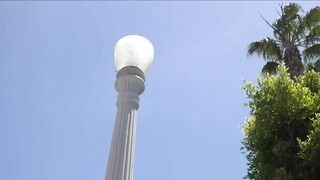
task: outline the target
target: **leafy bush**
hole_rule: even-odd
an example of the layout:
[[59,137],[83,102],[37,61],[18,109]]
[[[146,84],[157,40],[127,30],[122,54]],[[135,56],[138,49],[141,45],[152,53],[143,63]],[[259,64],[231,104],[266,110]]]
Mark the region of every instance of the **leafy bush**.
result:
[[245,81],[244,89],[248,97],[249,101],[248,105],[251,109],[250,116],[245,122],[243,129],[244,137],[242,150],[246,155],[248,162],[248,172],[245,178],[257,180],[320,180],[320,74],[312,70],[305,74],[292,79],[284,66],[278,66],[277,75],[267,75],[258,79],[258,85],[256,86],[249,82]]

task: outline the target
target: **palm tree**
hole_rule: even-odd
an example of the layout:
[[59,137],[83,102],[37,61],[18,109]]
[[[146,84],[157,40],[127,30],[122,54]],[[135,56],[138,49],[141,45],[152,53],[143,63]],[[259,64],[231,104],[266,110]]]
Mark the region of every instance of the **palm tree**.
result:
[[248,47],[248,55],[252,55],[255,54],[263,57],[267,62],[261,71],[272,73],[276,72],[276,67],[280,64],[284,64],[287,68],[292,78],[300,75],[304,73],[304,68],[305,64],[309,65],[312,69],[318,60],[320,62],[320,6],[310,9],[305,15],[301,15],[302,10],[301,6],[295,3],[290,3],[287,5],[280,5],[281,12],[277,11],[280,17],[272,24],[271,24],[261,16],[265,21],[273,30],[274,38],[267,37],[259,41],[250,43]]

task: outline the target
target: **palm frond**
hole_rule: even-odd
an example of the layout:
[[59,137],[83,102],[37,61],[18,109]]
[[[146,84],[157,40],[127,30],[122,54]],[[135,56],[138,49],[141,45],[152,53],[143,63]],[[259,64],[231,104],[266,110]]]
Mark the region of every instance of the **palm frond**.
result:
[[312,46],[305,49],[304,48],[303,54],[305,61],[313,61],[318,58],[320,58],[320,44],[316,44],[312,45]]
[[287,21],[289,21],[297,18],[298,15],[299,17],[299,12],[303,10],[302,9],[301,6],[295,3],[290,3],[284,7],[283,11],[283,15]]
[[271,24],[264,18],[260,12],[259,13],[260,17],[271,27],[274,31],[276,31],[275,27]]
[[266,37],[266,38],[259,41],[253,42],[249,44],[248,49],[248,55],[252,55],[255,54],[259,56],[262,56],[265,60],[276,61],[281,62],[281,50],[277,43],[272,39],[268,37]]
[[301,6],[295,3],[289,3],[289,4],[283,7],[281,5],[281,14],[280,18],[275,21],[274,25],[278,31],[279,31],[283,41],[297,43],[299,42],[304,33],[303,34],[305,27],[301,25],[302,19],[300,14],[299,13],[304,10],[302,10]]
[[305,34],[305,30],[306,28],[303,22],[303,20],[301,16],[299,16],[301,15],[297,16],[295,20],[293,20],[290,24],[291,32],[292,36],[291,34],[291,39],[290,39],[293,43],[297,44],[301,43],[301,39],[304,39],[306,35]]
[[272,24],[274,37],[278,40],[283,41],[285,41],[287,39],[286,32],[285,24],[282,19],[283,18],[280,18],[278,19]]
[[313,8],[309,11],[308,11],[304,17],[304,20],[308,28],[310,29],[315,26],[318,25],[319,25],[320,21],[320,7],[318,6],[314,8]]
[[320,58],[318,59],[314,62],[313,63],[309,63],[306,65],[306,69],[309,70],[313,70],[317,72],[320,72]]
[[320,72],[320,58],[316,60],[314,64],[314,68],[316,72]]
[[276,62],[268,62],[263,66],[262,71],[262,73],[266,73],[264,74],[268,73],[272,75],[276,74],[277,72],[277,68],[280,64]]
[[313,43],[311,44],[318,42],[320,42],[320,24],[318,25],[317,25],[312,28],[311,28],[309,33],[306,37],[307,44],[308,43]]

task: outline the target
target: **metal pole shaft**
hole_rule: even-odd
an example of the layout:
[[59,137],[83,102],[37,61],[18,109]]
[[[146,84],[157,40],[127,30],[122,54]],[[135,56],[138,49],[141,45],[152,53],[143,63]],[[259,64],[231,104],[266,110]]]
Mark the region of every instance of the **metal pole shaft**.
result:
[[117,75],[117,79],[115,83],[115,86],[118,93],[117,106],[117,111],[115,124],[113,133],[112,142],[109,154],[107,169],[105,180],[133,180],[133,171],[135,148],[135,144],[137,112],[139,107],[139,96],[144,90],[144,77],[143,72],[139,69],[135,67],[128,66],[120,70]]

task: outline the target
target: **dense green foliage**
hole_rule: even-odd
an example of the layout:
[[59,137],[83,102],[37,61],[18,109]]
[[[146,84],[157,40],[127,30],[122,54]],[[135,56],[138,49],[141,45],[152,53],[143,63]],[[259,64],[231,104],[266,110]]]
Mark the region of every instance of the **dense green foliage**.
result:
[[258,79],[258,85],[256,86],[249,82],[245,82],[244,89],[249,99],[248,105],[251,109],[251,115],[246,121],[243,128],[243,132],[245,137],[243,141],[243,150],[246,155],[248,162],[248,170],[247,179],[262,180],[320,180],[320,74],[312,70],[303,75],[292,79],[284,66],[279,66],[277,70],[279,74],[270,76],[268,73],[265,77]]
[[309,11],[304,14],[302,9],[297,3],[289,3],[289,4],[280,6],[279,17],[271,24],[266,20],[264,19],[268,25],[273,29],[273,37],[267,37],[259,41],[253,42],[248,46],[248,55],[256,54],[264,58],[267,62],[263,68],[263,72],[275,73],[276,69],[279,64],[284,64],[287,68],[292,78],[303,74],[305,68],[320,71],[320,7],[318,6],[309,10]]
[[248,161],[248,172],[245,178],[257,180],[320,180],[320,73],[320,24],[320,7],[318,6],[303,14],[303,11],[299,5],[295,3],[289,3],[288,5],[280,6],[279,18],[275,20],[272,24],[265,20],[268,25],[272,28],[274,37],[267,37],[259,41],[253,42],[248,46],[248,55],[256,54],[263,57],[267,62],[261,71],[265,73],[264,77],[258,80],[258,85],[256,86],[251,83],[246,82],[244,89],[249,99],[249,106],[251,109],[251,116],[247,119],[243,128],[244,133],[243,148]]

